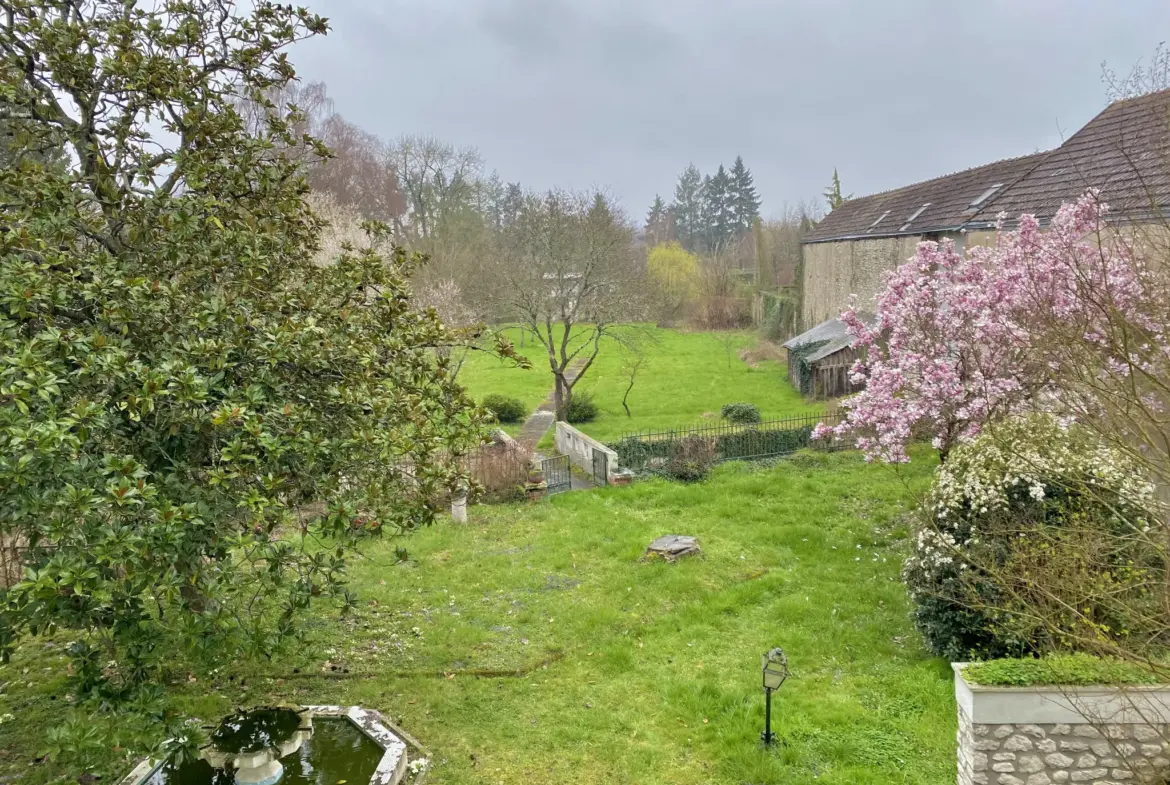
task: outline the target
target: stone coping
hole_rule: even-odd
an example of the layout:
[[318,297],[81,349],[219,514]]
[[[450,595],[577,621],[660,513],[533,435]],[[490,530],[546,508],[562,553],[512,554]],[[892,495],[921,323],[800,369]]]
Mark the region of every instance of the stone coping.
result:
[[969,683],[961,672],[968,663],[951,663],[955,676],[955,695],[959,707],[974,724],[1100,724],[1105,723],[1170,724],[1170,685],[1112,686],[989,686]]
[[[302,707],[309,710],[314,717],[327,717],[347,719],[384,750],[384,754],[369,781],[369,785],[398,785],[402,780],[407,769],[407,743],[388,728],[380,712],[357,706],[310,705]],[[162,765],[162,760],[144,759],[121,781],[119,785],[144,785]]]

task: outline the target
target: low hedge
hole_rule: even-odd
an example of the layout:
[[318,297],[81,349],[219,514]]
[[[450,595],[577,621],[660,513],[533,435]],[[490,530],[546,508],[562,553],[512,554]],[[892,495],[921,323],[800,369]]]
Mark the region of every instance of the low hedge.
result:
[[797,428],[769,429],[752,427],[708,435],[701,429],[691,432],[684,431],[657,437],[629,436],[610,446],[618,453],[620,465],[639,471],[645,470],[657,459],[665,460],[671,457],[676,446],[683,440],[697,436],[710,439],[714,444],[716,461],[771,457],[792,453],[812,445],[812,426],[803,426]]
[[750,428],[720,435],[716,440],[717,452],[720,460],[730,460],[787,454],[808,447],[811,443],[812,426],[807,426],[795,429],[769,430]]

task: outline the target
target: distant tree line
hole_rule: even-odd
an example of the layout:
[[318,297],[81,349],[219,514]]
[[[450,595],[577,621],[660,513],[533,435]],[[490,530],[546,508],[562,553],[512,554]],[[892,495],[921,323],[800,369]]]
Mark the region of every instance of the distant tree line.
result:
[[[652,318],[665,323],[685,322],[701,328],[743,327],[751,322],[751,301],[755,290],[779,290],[799,283],[800,239],[820,215],[821,207],[812,203],[784,207],[774,219],[761,220],[761,198],[742,155],[706,174],[691,163],[680,172],[671,201],[657,195],[641,228],[631,221],[608,194],[535,191],[490,170],[476,149],[457,146],[429,136],[378,137],[340,116],[322,83],[291,84],[268,94],[268,106],[254,102],[241,107],[242,116],[259,130],[274,113],[297,106],[299,120],[291,135],[319,138],[327,150],[309,146],[291,152],[301,161],[312,190],[327,196],[331,224],[350,227],[345,236],[360,235],[360,220],[372,219],[389,225],[393,241],[428,255],[429,262],[415,273],[415,298],[435,308],[446,324],[466,328],[478,322],[544,324],[548,322],[610,325],[637,318]],[[566,360],[558,346],[549,368],[570,399],[565,378]],[[603,241],[613,259],[602,266],[589,261],[588,243]],[[659,253],[648,266],[650,251],[666,243],[678,243],[680,252]],[[592,281],[572,276],[587,266],[594,273]],[[653,268],[645,287],[631,284]],[[570,226],[574,220],[590,228],[589,234]],[[562,292],[562,299],[549,298],[547,288]],[[619,249],[611,238],[625,237]],[[520,281],[526,282],[527,292],[517,290]],[[604,270],[605,285],[595,279]],[[556,287],[540,284],[547,277]]]
[[668,206],[661,196],[656,196],[647,216],[645,234],[652,244],[675,240],[685,249],[694,253],[721,253],[753,229],[761,205],[752,174],[738,155],[729,171],[720,163],[714,175],[704,175],[691,163],[680,175],[675,189],[674,200]]
[[533,191],[489,171],[475,148],[455,146],[433,137],[405,135],[388,141],[361,129],[337,114],[324,84],[288,85],[269,93],[265,102],[250,101],[241,111],[258,130],[276,113],[296,105],[302,118],[295,134],[307,133],[320,138],[324,145],[284,151],[299,161],[314,193],[314,207],[328,218],[331,229],[322,235],[322,246],[330,249],[341,243],[361,244],[361,219],[385,223],[391,242],[427,255],[428,262],[413,273],[413,299],[434,309],[445,325],[472,331],[482,322],[524,325],[523,335],[544,347],[558,414],[564,420],[576,382],[584,377],[603,347],[615,339],[628,344],[626,324],[646,318],[643,258],[639,258],[636,227],[603,192]]

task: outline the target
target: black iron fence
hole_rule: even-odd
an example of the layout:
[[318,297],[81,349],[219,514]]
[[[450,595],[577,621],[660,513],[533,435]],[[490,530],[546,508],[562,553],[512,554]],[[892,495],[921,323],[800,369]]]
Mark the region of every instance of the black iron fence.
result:
[[841,415],[836,412],[772,419],[749,425],[722,424],[661,431],[630,433],[610,446],[618,453],[620,465],[637,473],[654,472],[664,467],[674,452],[682,447],[684,440],[690,444],[700,439],[714,449],[715,461],[746,460],[758,460],[786,455],[805,448],[811,448],[830,451],[848,446],[837,439],[813,440],[810,435],[817,424],[837,425],[841,420]]
[[541,467],[544,474],[546,485],[546,492],[549,496],[571,490],[572,477],[570,460],[567,455],[559,455],[541,460]]
[[593,482],[595,486],[602,487],[609,485],[609,453],[596,449],[592,449],[592,458]]

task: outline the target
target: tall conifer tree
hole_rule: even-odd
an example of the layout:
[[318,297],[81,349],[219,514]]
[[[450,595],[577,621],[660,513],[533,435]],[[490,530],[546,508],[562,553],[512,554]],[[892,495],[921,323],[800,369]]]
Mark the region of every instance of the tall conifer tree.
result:
[[647,216],[644,232],[652,245],[667,241],[670,237],[672,216],[661,196],[656,194],[655,199]]
[[725,248],[735,235],[735,219],[732,196],[732,180],[725,167],[721,164],[714,175],[705,178],[702,197],[705,228],[705,251],[717,251]]
[[701,242],[704,231],[702,208],[702,178],[698,169],[691,163],[680,175],[675,191],[674,201],[671,208],[675,221],[679,243],[689,250],[695,250]]
[[752,230],[753,223],[759,216],[759,210],[761,203],[755,188],[753,177],[750,171],[745,165],[741,156],[737,156],[730,171],[731,187],[731,205],[734,217],[734,224],[737,232],[746,232]]

